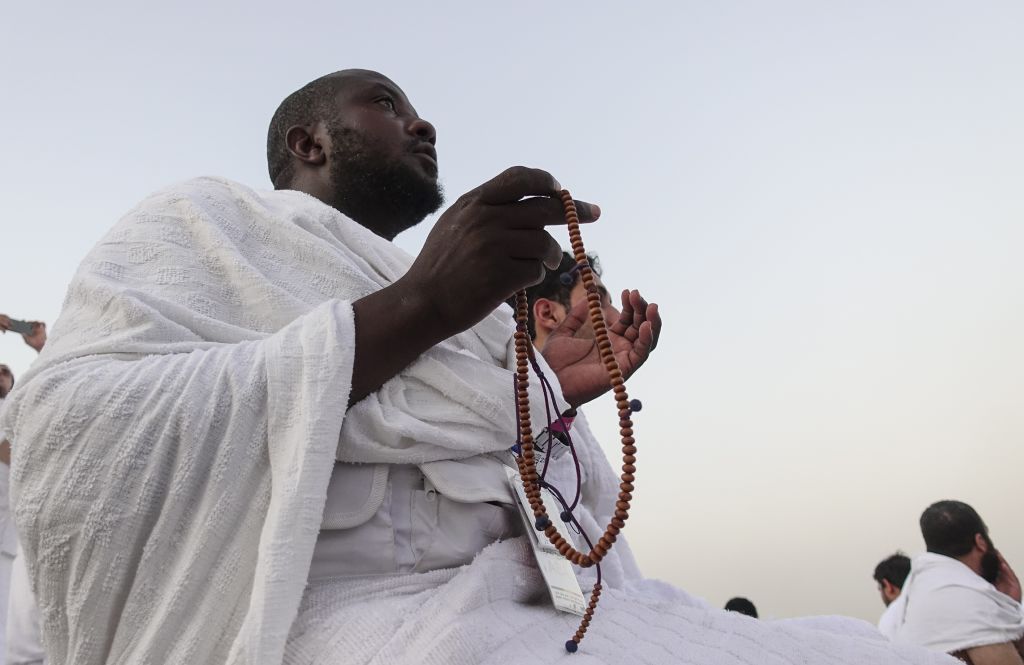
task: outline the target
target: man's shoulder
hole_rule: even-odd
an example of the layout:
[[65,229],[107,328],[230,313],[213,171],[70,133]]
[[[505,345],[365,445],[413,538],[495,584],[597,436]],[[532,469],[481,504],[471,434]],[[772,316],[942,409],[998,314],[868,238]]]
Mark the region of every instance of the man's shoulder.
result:
[[219,176],[198,176],[167,185],[155,191],[143,200],[143,204],[150,202],[166,202],[181,199],[223,198],[229,197],[233,198],[239,195],[258,197],[257,192],[249,187],[238,182]]

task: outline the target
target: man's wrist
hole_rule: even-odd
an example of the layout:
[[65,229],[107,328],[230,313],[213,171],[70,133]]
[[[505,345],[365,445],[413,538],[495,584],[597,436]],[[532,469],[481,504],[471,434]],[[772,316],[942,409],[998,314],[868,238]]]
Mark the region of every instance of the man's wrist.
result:
[[457,330],[450,330],[445,324],[436,302],[430,291],[421,284],[404,277],[394,283],[390,288],[395,290],[395,296],[398,317],[417,331],[417,337],[429,342],[425,348],[429,348],[441,341],[461,331]]

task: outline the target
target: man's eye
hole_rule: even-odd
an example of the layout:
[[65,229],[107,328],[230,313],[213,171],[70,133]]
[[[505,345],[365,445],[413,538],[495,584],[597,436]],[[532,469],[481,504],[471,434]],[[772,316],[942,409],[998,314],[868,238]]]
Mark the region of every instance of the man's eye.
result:
[[389,97],[386,97],[379,100],[378,99],[378,103],[394,113],[397,109],[396,105],[393,99]]

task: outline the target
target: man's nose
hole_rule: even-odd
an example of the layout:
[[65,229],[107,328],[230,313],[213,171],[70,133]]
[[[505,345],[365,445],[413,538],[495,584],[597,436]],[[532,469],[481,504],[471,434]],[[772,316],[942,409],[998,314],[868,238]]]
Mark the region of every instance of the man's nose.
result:
[[436,144],[436,130],[431,123],[421,118],[416,118],[408,126],[407,131],[420,139],[428,142],[432,145]]

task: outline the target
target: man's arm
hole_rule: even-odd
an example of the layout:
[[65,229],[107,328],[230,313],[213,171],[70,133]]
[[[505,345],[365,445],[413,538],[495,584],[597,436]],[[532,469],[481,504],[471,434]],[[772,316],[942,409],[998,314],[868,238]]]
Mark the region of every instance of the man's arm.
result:
[[1024,665],[1021,655],[1014,643],[1007,642],[993,645],[989,645],[966,650],[965,654],[970,660],[968,661],[974,665]]

